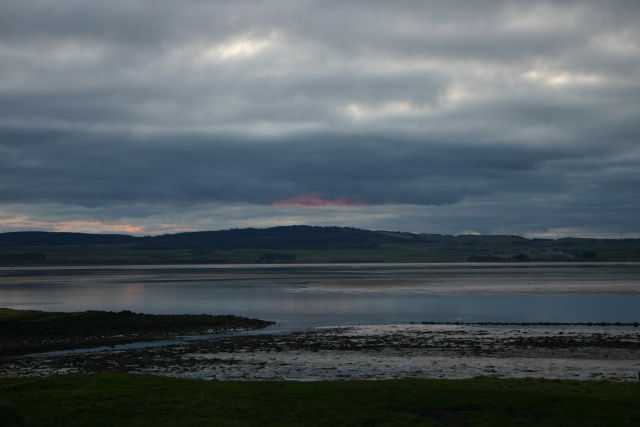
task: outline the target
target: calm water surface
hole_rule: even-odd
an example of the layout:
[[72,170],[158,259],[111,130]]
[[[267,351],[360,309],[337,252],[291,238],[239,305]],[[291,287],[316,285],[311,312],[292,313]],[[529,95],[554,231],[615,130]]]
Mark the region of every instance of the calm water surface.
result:
[[139,266],[40,268],[0,268],[0,306],[19,309],[33,309],[49,311],[122,310],[155,314],[233,314],[277,321],[281,327],[296,329],[319,326],[400,323],[428,321],[503,322],[640,322],[640,264],[544,264],[389,264],[229,266]]

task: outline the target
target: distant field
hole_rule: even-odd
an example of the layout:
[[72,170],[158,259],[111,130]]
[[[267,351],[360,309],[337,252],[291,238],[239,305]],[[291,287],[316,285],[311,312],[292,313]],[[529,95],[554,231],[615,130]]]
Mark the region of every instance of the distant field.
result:
[[[21,249],[44,255],[41,259],[33,260],[1,257],[5,255],[20,253],[14,249],[0,249],[0,261],[0,265],[109,265],[233,263],[265,263],[264,255],[280,254],[292,259],[276,259],[271,262],[320,263],[409,263],[434,262],[519,262],[515,257],[521,254],[527,257],[524,261],[631,262],[640,262],[640,251],[637,244],[633,244],[622,242],[585,243],[575,246],[564,246],[558,245],[547,248],[525,248],[509,246],[480,246],[417,244],[407,245],[389,244],[370,249],[251,249],[213,250],[204,254],[193,250],[180,248],[172,249],[138,250],[129,245],[71,247],[36,247]],[[566,254],[595,253],[596,257],[587,259]]]
[[123,235],[97,235],[77,233],[40,233],[36,232],[0,233],[0,265],[74,265],[248,263],[286,262],[309,263],[370,263],[472,262],[576,261],[580,262],[603,261],[627,262],[640,260],[640,239],[592,239],[588,238],[528,239],[519,236],[497,235],[470,235],[452,236],[364,230],[335,227],[290,226],[267,229],[237,229],[213,232],[180,233],[173,235],[138,237]]
[[302,383],[290,382],[214,382],[135,375],[116,374],[112,375],[62,376],[37,379],[19,378],[0,378],[0,400],[11,402],[40,426],[183,426],[394,426],[398,425],[435,426],[640,426],[640,383],[615,383],[602,381],[502,380],[490,378],[480,378],[468,380],[423,380],[353,381]]

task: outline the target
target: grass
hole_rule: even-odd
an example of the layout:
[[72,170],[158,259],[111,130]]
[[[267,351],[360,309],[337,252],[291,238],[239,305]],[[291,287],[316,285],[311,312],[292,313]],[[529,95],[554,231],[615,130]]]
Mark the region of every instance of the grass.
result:
[[0,321],[17,320],[31,317],[37,312],[29,310],[17,310],[5,308],[0,308]]
[[429,426],[640,426],[640,383],[587,382],[526,379],[413,380],[320,382],[217,382],[124,374],[107,375],[71,375],[35,379],[21,378],[0,378],[0,400],[10,401],[40,426],[287,426],[389,426],[396,425]]
[[90,312],[48,312],[32,310],[18,310],[0,307],[0,322],[8,321],[31,322],[50,322],[63,319],[84,318],[93,314]]

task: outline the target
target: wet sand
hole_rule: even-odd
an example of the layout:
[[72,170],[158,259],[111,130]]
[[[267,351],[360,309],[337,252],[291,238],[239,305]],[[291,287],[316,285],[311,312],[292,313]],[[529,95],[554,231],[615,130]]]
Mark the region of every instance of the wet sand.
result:
[[51,354],[0,358],[0,376],[43,376],[74,373],[123,372],[218,380],[285,380],[308,381],[346,379],[435,378],[454,379],[487,376],[507,378],[528,377],[560,379],[637,381],[640,370],[640,330],[636,328],[564,328],[488,327],[484,326],[403,324],[399,325],[372,325],[322,329],[286,334],[245,335],[183,342],[164,347],[124,350],[111,350],[79,354]]

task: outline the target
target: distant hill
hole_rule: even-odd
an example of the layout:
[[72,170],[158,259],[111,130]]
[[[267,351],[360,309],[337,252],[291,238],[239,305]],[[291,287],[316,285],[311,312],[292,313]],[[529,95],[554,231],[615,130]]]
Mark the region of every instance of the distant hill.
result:
[[319,249],[342,248],[367,248],[386,243],[405,243],[409,234],[397,236],[385,233],[346,227],[318,227],[302,225],[298,226],[282,226],[263,229],[257,229],[253,228],[203,232],[192,232],[164,235],[145,239],[140,248],[152,248],[156,247],[171,248],[185,248],[206,247],[216,249]]
[[44,232],[20,232],[0,233],[0,265],[141,264],[196,263],[295,262],[453,262],[474,261],[478,262],[573,261],[640,261],[640,239],[587,239],[581,238],[547,239],[529,239],[518,236],[500,235],[466,235],[456,236],[368,230],[346,227],[324,227],[297,225],[261,229],[253,228],[194,232],[138,237],[129,235]]
[[372,245],[393,242],[403,242],[415,235],[371,231],[352,228],[300,226],[282,226],[264,229],[249,228],[217,231],[188,232],[155,236],[136,237],[130,235],[32,231],[0,233],[0,248],[51,246],[113,245],[132,244],[138,245],[137,249],[157,249],[196,248],[203,247],[221,249],[272,248],[319,248]]

